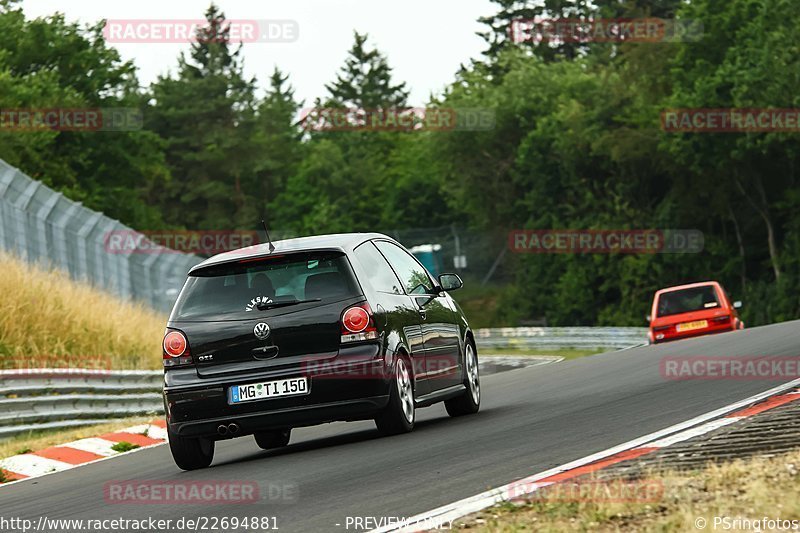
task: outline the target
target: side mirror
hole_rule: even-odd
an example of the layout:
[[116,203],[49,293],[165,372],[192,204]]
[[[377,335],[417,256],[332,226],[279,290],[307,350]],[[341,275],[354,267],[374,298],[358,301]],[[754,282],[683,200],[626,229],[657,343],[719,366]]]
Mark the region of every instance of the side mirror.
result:
[[652,322],[651,321],[651,315],[647,314],[645,318],[648,323]]
[[738,309],[742,307],[742,302],[740,301],[737,301],[733,302],[733,307],[736,309]]
[[448,273],[444,273],[446,274],[441,274],[438,278],[440,284],[443,291],[451,291],[456,290],[463,287],[463,282],[460,277],[456,274]]

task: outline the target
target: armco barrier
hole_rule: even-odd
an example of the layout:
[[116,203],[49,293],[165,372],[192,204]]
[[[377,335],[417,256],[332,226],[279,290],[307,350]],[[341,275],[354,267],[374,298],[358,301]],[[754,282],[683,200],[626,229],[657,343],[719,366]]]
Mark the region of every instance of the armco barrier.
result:
[[[0,370],[0,438],[11,436],[37,430],[73,427],[100,423],[131,416],[163,414],[161,391],[163,380],[163,371],[129,371],[42,369],[24,369],[20,370]],[[555,328],[526,327],[512,328],[479,329],[475,331],[479,352],[486,354],[497,348],[521,348],[536,354],[536,349],[620,349],[642,344],[646,341],[646,328]],[[482,366],[489,373],[492,365],[484,360]]]
[[120,297],[143,302],[160,311],[169,312],[184,282],[187,271],[203,259],[197,256],[170,251],[163,253],[137,254],[107,253],[105,239],[111,232],[136,233],[120,223],[65,197],[0,160],[0,251],[5,251],[31,263],[37,263],[47,268],[54,267],[69,273],[73,279],[84,281]]
[[491,349],[506,348],[518,348],[528,350],[542,349],[546,350],[571,349],[588,349],[611,350],[622,349],[647,343],[647,328],[629,327],[517,327],[515,328],[495,328],[479,329],[475,331],[478,352],[488,353]]
[[32,431],[96,424],[131,416],[158,414],[163,413],[163,403],[161,395],[163,371],[114,371],[46,369],[0,370],[0,438],[7,437]]

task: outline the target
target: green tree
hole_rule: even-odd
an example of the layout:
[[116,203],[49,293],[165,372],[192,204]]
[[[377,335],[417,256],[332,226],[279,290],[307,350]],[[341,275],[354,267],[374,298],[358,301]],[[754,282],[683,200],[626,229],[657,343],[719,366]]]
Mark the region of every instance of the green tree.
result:
[[[128,117],[141,115],[144,99],[139,91],[133,63],[121,61],[118,51],[107,46],[102,35],[103,23],[84,27],[66,21],[62,14],[27,21],[16,2],[5,0],[0,5],[0,106],[6,109],[50,109],[54,108],[91,109],[129,108]],[[133,131],[0,131],[0,157],[37,179],[94,209],[104,211],[128,224],[151,227],[163,224],[161,214],[148,200],[151,192],[162,187],[169,177],[163,158],[163,151],[158,137],[146,131],[139,131],[140,123],[133,121],[127,125]]]
[[[547,20],[589,18],[595,12],[591,2],[584,0],[491,0],[501,8],[493,15],[480,18],[479,22],[487,26],[486,30],[478,34],[488,43],[488,49],[483,53],[488,57],[491,65],[506,50],[522,44],[540,58],[550,61],[561,58],[570,60],[578,57],[579,53],[587,47],[585,43],[561,41],[535,38],[525,41],[524,24],[533,21],[543,22]],[[493,65],[493,71],[497,73],[497,65]]]
[[[310,131],[306,156],[297,173],[290,177],[286,189],[277,202],[276,209],[280,226],[304,233],[371,230],[386,227],[385,212],[375,199],[383,197],[396,186],[389,179],[390,161],[401,136],[414,133],[383,132],[367,128],[360,131]],[[369,111],[383,109],[399,110],[406,107],[408,93],[404,83],[393,83],[388,60],[376,49],[367,49],[367,36],[355,33],[355,42],[335,82],[325,86],[329,94],[324,102],[318,98],[313,116],[331,108],[356,108]]]
[[[716,213],[725,219],[736,237],[743,287],[752,279],[754,295],[770,308],[772,319],[786,319],[800,313],[800,299],[795,296],[800,285],[797,268],[796,234],[791,229],[798,209],[797,180],[796,171],[800,148],[795,134],[778,132],[724,134],[673,134],[665,137],[665,145],[688,170],[683,177],[683,190],[699,190],[701,196],[718,198]],[[739,0],[728,2],[697,0],[683,10],[684,16],[704,20],[705,34],[699,46],[682,46],[672,66],[674,89],[668,105],[675,108],[796,108],[800,102],[794,89],[800,76],[800,63],[793,49],[800,45],[800,21],[790,14],[794,6],[790,1],[778,0],[756,3]]]
[[374,48],[368,50],[366,46],[368,35],[354,32],[355,41],[336,80],[330,84],[326,84],[326,88],[330,95],[331,102],[340,106],[357,108],[370,110],[384,108],[402,108],[406,106],[408,95],[408,91],[405,83],[393,84],[391,74],[392,70],[389,66],[386,57]]
[[256,141],[254,145],[257,151],[257,167],[254,175],[253,191],[258,198],[258,204],[262,213],[266,209],[269,215],[272,210],[271,204],[286,187],[290,177],[296,174],[304,156],[305,148],[302,143],[302,132],[297,121],[297,115],[302,103],[295,99],[294,90],[288,83],[288,75],[284,75],[276,66],[270,78],[270,84],[265,96],[258,106],[256,125]]
[[257,220],[258,202],[243,185],[256,171],[253,143],[256,117],[254,92],[255,80],[244,77],[241,45],[234,50],[230,38],[230,27],[221,11],[213,3],[206,13],[206,26],[199,28],[188,58],[181,54],[177,76],[160,76],[151,89],[154,104],[147,117],[147,126],[165,140],[167,157],[173,180],[161,203],[170,222],[192,228],[211,229],[245,225],[249,227]]

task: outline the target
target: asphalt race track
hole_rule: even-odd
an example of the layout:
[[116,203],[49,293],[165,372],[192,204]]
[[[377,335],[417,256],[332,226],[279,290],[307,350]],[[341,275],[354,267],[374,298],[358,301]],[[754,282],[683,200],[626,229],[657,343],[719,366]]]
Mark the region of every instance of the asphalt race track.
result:
[[[418,426],[412,434],[380,439],[371,422],[340,423],[294,431],[291,445],[281,451],[262,452],[250,437],[219,443],[212,468],[185,474],[173,465],[167,445],[0,488],[0,515],[36,519],[43,515],[49,518],[149,518],[275,516],[280,531],[346,531],[347,517],[408,517],[613,446],[751,396],[792,379],[675,381],[662,378],[659,362],[667,356],[800,356],[800,321],[796,321],[651,347],[644,347],[484,376],[482,408],[478,415],[451,420],[440,405],[418,411]],[[154,505],[108,504],[104,498],[104,483],[117,480],[216,481],[257,481],[263,488],[268,483],[293,485],[297,491],[289,502],[247,504],[189,505],[160,504]]]

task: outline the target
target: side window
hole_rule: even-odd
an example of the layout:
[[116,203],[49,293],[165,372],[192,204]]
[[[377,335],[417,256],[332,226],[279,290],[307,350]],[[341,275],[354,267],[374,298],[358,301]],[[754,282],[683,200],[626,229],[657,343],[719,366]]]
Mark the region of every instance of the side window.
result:
[[401,280],[406,290],[410,294],[433,294],[433,287],[430,278],[424,268],[407,252],[393,243],[382,241],[374,243],[377,247],[390,263]]
[[354,254],[357,259],[369,276],[369,280],[374,289],[380,292],[402,294],[401,285],[385,258],[378,251],[370,241],[361,245],[354,250]]

